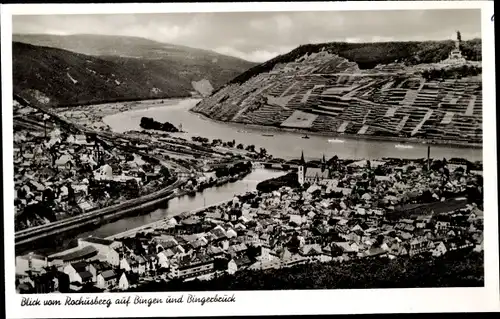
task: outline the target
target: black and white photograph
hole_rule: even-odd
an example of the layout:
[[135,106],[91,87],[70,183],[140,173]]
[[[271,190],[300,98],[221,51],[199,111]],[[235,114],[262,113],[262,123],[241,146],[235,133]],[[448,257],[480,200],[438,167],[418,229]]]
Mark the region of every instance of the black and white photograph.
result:
[[22,306],[30,306],[31,296],[64,294],[62,306],[87,306],[102,296],[128,296],[130,304],[154,308],[156,301],[146,294],[156,293],[164,304],[208,302],[198,293],[217,292],[214,302],[235,303],[235,292],[357,290],[412,288],[498,288],[498,283],[487,286],[485,268],[485,246],[496,255],[490,264],[498,271],[498,247],[486,242],[485,228],[497,235],[496,167],[482,162],[496,163],[495,100],[492,90],[486,98],[485,72],[494,73],[493,44],[485,54],[484,13],[480,5],[401,8],[386,9],[326,10],[266,10],[247,3],[253,11],[95,12],[12,14],[9,42],[11,70],[10,76],[9,106],[3,101],[2,113],[8,117],[11,140],[4,138],[4,163],[4,194],[5,242],[14,256],[5,253],[8,287],[14,287]]

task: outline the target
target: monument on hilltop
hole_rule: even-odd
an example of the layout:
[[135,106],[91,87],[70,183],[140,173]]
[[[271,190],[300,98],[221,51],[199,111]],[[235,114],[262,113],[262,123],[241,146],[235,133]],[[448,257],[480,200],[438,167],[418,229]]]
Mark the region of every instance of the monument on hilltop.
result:
[[449,56],[446,60],[442,61],[442,63],[447,64],[454,64],[467,63],[466,59],[462,56],[462,53],[460,49],[461,38],[461,34],[459,30],[456,33],[455,45],[454,49],[450,52]]

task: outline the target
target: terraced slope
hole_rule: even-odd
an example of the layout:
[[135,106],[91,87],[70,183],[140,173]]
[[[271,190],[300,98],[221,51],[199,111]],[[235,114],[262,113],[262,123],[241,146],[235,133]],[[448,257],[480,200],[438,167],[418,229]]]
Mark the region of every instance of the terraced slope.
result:
[[460,70],[470,68],[480,68],[480,63],[471,63],[465,67],[436,64],[391,63],[378,65],[369,69],[361,69],[358,64],[325,49],[315,53],[307,53],[288,62],[276,63],[267,71],[254,74],[246,80],[242,81],[252,69],[234,80],[229,84],[200,102],[193,110],[214,119],[241,123],[293,128],[326,133],[400,137],[401,138],[420,138],[478,143],[482,143],[482,85],[480,76],[466,76],[448,79],[425,79],[422,75],[423,69],[456,68]]

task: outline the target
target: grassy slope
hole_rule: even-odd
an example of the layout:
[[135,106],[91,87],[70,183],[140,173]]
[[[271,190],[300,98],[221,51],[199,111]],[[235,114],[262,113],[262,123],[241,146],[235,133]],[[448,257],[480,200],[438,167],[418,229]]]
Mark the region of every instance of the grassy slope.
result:
[[[120,100],[189,96],[193,88],[190,82],[208,79],[216,89],[256,63],[250,62],[209,51],[165,44],[141,38],[86,35],[64,36],[40,35],[14,35],[12,39],[20,41],[13,44],[14,91],[28,98],[33,98],[32,90],[40,91],[50,99],[52,105],[82,104]],[[77,85],[67,76],[67,72],[78,81]],[[153,87],[160,89],[159,93],[151,92]],[[117,86],[115,79],[121,83]],[[93,74],[89,69],[98,72]]]

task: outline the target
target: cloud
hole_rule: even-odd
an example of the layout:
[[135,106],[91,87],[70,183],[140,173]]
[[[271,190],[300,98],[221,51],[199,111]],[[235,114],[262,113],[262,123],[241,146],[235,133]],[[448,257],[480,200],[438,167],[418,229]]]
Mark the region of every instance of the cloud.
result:
[[37,33],[70,34],[84,33],[137,36],[167,43],[207,49],[253,61],[262,62],[277,55],[282,54],[302,44],[340,41],[355,42],[406,41],[449,39],[456,30],[460,30],[464,40],[481,36],[481,17],[480,10],[425,10],[329,11],[307,12],[236,12],[214,13],[126,14],[13,16],[13,32],[18,33]]
[[243,52],[239,50],[235,49],[231,47],[219,47],[212,50],[221,54],[233,56],[238,57],[245,60],[253,62],[263,62],[271,59],[281,54],[288,53],[291,49],[287,47],[284,47],[277,51],[257,50],[249,52]]
[[292,21],[289,16],[283,15],[277,15],[275,18],[276,24],[277,22],[278,30],[281,32],[288,32],[292,27],[293,26]]

